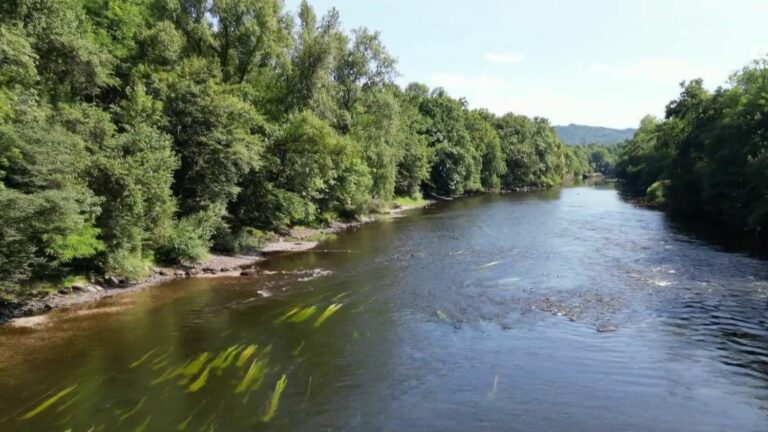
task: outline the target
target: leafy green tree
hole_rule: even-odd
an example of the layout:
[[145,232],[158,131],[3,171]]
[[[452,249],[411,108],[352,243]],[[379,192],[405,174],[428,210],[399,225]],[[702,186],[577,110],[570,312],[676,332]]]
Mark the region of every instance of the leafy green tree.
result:
[[164,130],[173,138],[174,148],[180,159],[180,168],[175,173],[174,191],[178,199],[181,213],[185,215],[204,210],[214,204],[225,204],[235,198],[239,190],[239,182],[250,170],[258,166],[263,145],[263,138],[260,133],[260,127],[265,122],[254,108],[237,96],[234,90],[219,82],[219,70],[210,62],[196,57],[182,63],[177,71],[165,76],[162,87],[158,90],[166,119]]

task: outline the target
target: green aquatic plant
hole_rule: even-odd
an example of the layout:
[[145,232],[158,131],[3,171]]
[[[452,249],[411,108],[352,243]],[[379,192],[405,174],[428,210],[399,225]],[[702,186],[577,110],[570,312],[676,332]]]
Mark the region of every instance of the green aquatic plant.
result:
[[276,413],[281,395],[285,388],[287,384],[287,377],[284,373],[281,378],[276,382],[275,389],[271,396],[264,414],[261,418],[263,422],[268,422],[273,418]]
[[151,415],[147,417],[147,418],[143,423],[134,429],[134,432],[142,432],[146,431],[148,425],[152,417]]
[[316,320],[313,326],[316,328],[323,324],[329,317],[342,307],[342,304],[334,303],[326,308],[326,309]]
[[159,369],[168,365],[169,361],[168,359],[163,359],[163,360],[157,363],[156,365],[154,362],[151,368],[153,370],[159,370]]
[[155,348],[147,353],[139,359],[134,362],[130,365],[130,368],[134,368],[140,365],[150,357],[158,348]]
[[298,356],[300,353],[305,344],[305,341],[302,341],[298,346],[292,353],[293,356]]
[[224,369],[225,369],[231,365],[237,355],[244,347],[243,345],[236,345],[229,348],[221,355],[217,359],[214,367],[217,371],[217,375],[221,375]]
[[202,407],[206,402],[208,400],[204,400],[198,407],[193,410],[187,418],[181,423],[180,422],[179,426],[175,429],[180,432],[186,430],[194,416]]
[[348,295],[348,293],[350,292],[346,291],[339,294],[332,298],[333,301],[337,301],[344,297]]
[[209,367],[216,370],[219,376],[225,368],[232,362],[234,356],[242,347],[239,345],[235,345],[219,353],[215,359],[210,362]]
[[178,373],[184,377],[180,383],[181,384],[185,384],[195,375],[199,373],[204,366],[211,355],[207,352],[201,354],[194,360],[189,363],[180,370]]
[[300,323],[304,321],[313,315],[317,311],[317,307],[313,305],[300,310],[300,311],[294,314],[288,321],[292,323]]
[[213,368],[212,363],[206,367],[197,379],[188,386],[187,392],[192,393],[199,391],[203,387],[207,384],[208,379],[210,375],[210,370]]
[[127,412],[119,416],[119,423],[121,423],[125,420],[133,415],[137,412],[143,407],[147,397],[143,397],[137,404],[134,408]]
[[210,353],[206,352],[201,354],[197,357],[188,361],[181,366],[176,368],[169,368],[158,378],[152,381],[150,385],[155,385],[179,376],[183,377],[179,384],[182,385],[186,384],[191,378],[199,373],[210,357]]
[[57,408],[56,412],[59,413],[63,412],[65,410],[75,402],[81,398],[82,394],[82,393],[72,398],[64,404]]
[[254,344],[247,347],[241,352],[236,364],[237,367],[241,367],[245,365],[248,360],[253,356],[257,349],[257,345]]
[[300,311],[302,309],[299,307],[294,307],[287,312],[275,321],[276,323],[280,323],[284,321],[290,317],[294,314]]
[[158,357],[154,360],[151,363],[151,367],[152,365],[153,369],[159,364],[160,364],[164,365],[168,363],[168,358],[171,352],[169,351],[164,354]]
[[49,398],[32,410],[23,415],[20,419],[23,420],[28,420],[44,411],[49,408],[57,402],[73,391],[77,387],[77,383],[68,387]]
[[[261,385],[266,369],[266,362],[263,360],[254,360],[242,380],[236,388],[234,393],[241,394],[256,389]],[[255,384],[253,380],[257,380]]]
[[221,375],[224,369],[230,365],[237,354],[243,347],[240,345],[235,345],[221,352],[212,360],[205,367],[202,372],[195,381],[191,383],[187,389],[187,391],[192,393],[198,391],[207,384],[211,371],[215,370],[217,375]]

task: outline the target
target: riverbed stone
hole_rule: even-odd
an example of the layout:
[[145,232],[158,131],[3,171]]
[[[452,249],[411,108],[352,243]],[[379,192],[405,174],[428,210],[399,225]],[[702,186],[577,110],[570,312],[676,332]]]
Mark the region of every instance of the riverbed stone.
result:
[[614,332],[618,330],[618,327],[614,325],[607,323],[601,323],[596,326],[596,331],[599,332],[603,333],[610,332]]

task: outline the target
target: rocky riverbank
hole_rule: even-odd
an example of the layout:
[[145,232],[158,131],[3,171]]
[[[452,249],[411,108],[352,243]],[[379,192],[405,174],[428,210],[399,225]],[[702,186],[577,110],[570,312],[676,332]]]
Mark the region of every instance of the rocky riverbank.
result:
[[397,205],[375,216],[345,222],[337,221],[324,228],[314,228],[300,227],[291,229],[289,233],[265,245],[253,254],[233,255],[212,255],[202,263],[172,267],[155,267],[148,278],[134,282],[123,281],[110,277],[97,281],[71,284],[45,296],[13,302],[0,303],[0,325],[9,321],[11,325],[23,327],[35,326],[39,315],[56,309],[74,306],[95,301],[104,298],[144,289],[177,279],[197,277],[209,278],[216,277],[251,277],[260,275],[258,264],[274,255],[300,252],[314,249],[319,243],[318,239],[323,239],[347,229],[386,218],[401,217],[405,211],[426,206],[434,202],[425,201],[411,205]]

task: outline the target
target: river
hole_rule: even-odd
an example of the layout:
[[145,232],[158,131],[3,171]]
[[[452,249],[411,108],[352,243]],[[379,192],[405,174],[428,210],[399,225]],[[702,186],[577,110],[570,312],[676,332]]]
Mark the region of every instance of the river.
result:
[[[277,257],[262,264],[268,274],[253,278],[195,279],[178,281],[52,314],[43,328],[0,327],[0,431],[348,431],[768,431],[768,268],[766,262],[701,240],[657,211],[639,208],[623,200],[612,186],[562,188],[542,192],[479,196],[439,204],[396,220],[365,225],[323,243],[315,251]],[[265,288],[276,295],[262,300],[257,291]]]

